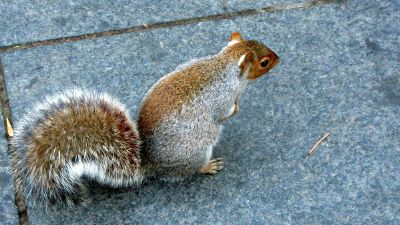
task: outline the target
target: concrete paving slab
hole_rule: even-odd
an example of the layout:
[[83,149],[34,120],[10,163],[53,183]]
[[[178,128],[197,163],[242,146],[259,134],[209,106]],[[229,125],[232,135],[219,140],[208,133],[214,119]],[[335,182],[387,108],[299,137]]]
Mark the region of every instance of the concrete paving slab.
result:
[[238,10],[238,9],[263,7],[280,3],[295,2],[295,0],[254,1],[254,0],[229,1],[223,0],[206,0],[198,1],[194,0],[186,1],[188,0],[170,1],[166,0],[160,1],[147,1],[123,0],[109,1],[105,0],[97,1],[78,0],[58,1],[44,0],[46,1],[35,1],[17,0],[15,1],[0,1],[0,8],[0,46],[12,45],[13,44],[44,40],[68,36],[72,36],[95,32],[105,31],[159,22],[163,22],[180,19],[204,16]]
[[7,151],[7,141],[4,135],[5,134],[3,123],[0,123],[0,182],[0,224],[9,225],[15,225],[19,223],[17,211],[16,207],[14,203],[14,196],[13,181],[11,173]]
[[[76,86],[109,92],[126,103],[134,119],[143,95],[155,81],[181,63],[193,58],[217,53],[223,46],[232,31],[241,31],[245,37],[263,41],[280,55],[282,63],[267,76],[251,83],[240,102],[239,115],[226,124],[220,144],[215,148],[215,155],[225,159],[226,168],[215,176],[198,176],[179,184],[150,181],[137,188],[122,190],[96,189],[93,202],[77,210],[59,206],[46,212],[39,206],[28,208],[31,224],[329,224],[400,224],[400,122],[398,118],[400,111],[399,55],[400,51],[398,26],[400,5],[394,1],[353,1],[340,6],[330,5],[305,10],[287,11],[225,21],[218,21],[131,34],[12,52],[3,54],[3,62],[14,120],[18,120],[33,104],[45,96]],[[319,147],[313,156],[307,156],[307,151],[324,132],[331,132],[330,138]]]

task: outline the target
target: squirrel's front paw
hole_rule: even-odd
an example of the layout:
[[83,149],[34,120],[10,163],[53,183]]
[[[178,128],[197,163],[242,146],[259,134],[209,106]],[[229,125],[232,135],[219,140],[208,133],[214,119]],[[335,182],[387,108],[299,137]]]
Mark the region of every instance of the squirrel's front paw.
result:
[[201,173],[206,174],[212,174],[212,175],[217,173],[217,172],[223,168],[223,163],[222,158],[215,158],[217,159],[210,160],[210,162],[202,167],[200,171]]

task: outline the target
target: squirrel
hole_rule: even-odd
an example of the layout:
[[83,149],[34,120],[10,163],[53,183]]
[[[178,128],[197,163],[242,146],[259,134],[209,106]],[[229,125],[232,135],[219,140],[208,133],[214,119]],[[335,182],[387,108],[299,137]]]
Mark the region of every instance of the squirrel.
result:
[[223,168],[223,162],[220,158],[212,159],[213,148],[218,141],[224,122],[238,112],[239,99],[245,88],[248,80],[254,80],[266,73],[279,63],[279,57],[270,49],[260,42],[252,40],[244,40],[237,31],[231,35],[228,45],[215,55],[193,60],[178,67],[155,83],[147,93],[140,108],[137,122],[133,122],[123,104],[108,95],[85,90],[74,89],[52,97],[48,97],[17,124],[12,141],[15,151],[16,162],[12,172],[21,176],[26,186],[26,191],[35,193],[41,200],[64,200],[73,205],[88,200],[89,194],[86,181],[90,180],[111,187],[125,187],[141,183],[144,177],[158,177],[175,180],[197,173],[214,174]]

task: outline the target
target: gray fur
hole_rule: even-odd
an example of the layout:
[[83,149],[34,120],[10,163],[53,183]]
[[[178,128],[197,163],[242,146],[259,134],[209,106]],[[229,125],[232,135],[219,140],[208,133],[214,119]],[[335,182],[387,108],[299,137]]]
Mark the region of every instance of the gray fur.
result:
[[235,99],[239,97],[244,91],[247,81],[245,74],[241,75],[237,62],[231,62],[227,66],[223,73],[216,76],[212,83],[205,88],[195,99],[185,104],[181,110],[160,123],[155,130],[153,135],[149,137],[142,137],[147,151],[148,157],[151,161],[148,170],[160,177],[176,179],[196,172],[210,161],[211,156],[210,152],[218,140],[223,127],[221,122],[224,118],[228,117],[231,109],[235,103]]

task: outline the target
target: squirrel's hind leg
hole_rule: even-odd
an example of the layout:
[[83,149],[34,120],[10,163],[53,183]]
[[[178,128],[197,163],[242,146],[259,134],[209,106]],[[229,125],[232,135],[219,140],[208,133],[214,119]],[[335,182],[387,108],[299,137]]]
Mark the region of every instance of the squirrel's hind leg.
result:
[[223,162],[222,158],[211,159],[213,147],[211,145],[207,151],[207,160],[205,164],[200,168],[200,173],[205,174],[215,174],[219,171],[223,169]]

